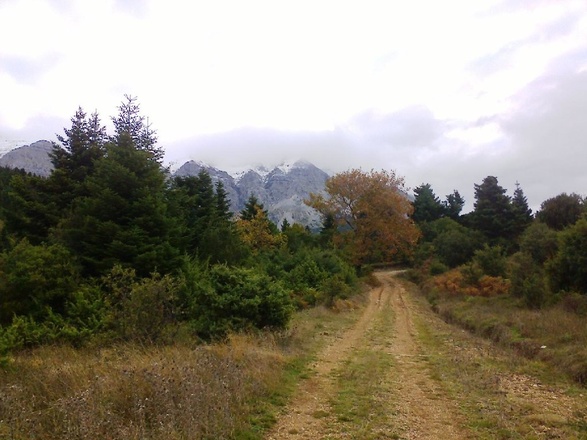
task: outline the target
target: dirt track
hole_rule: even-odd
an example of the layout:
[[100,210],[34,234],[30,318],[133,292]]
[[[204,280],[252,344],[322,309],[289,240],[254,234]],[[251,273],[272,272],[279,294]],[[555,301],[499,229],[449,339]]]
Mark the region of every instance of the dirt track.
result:
[[[266,437],[271,440],[293,439],[348,438],[332,413],[332,401],[335,397],[334,371],[343,368],[345,362],[357,347],[370,346],[387,350],[395,359],[395,367],[389,371],[387,377],[379,379],[392,385],[388,401],[383,403],[389,406],[390,417],[393,417],[392,430],[386,433],[384,427],[379,429],[380,439],[387,435],[397,437],[397,432],[401,432],[403,439],[455,439],[464,438],[459,427],[460,423],[454,411],[454,403],[449,400],[430,377],[425,365],[421,362],[425,355],[418,346],[411,308],[403,289],[393,278],[393,272],[378,273],[382,287],[371,290],[367,307],[358,322],[324,350],[313,367],[315,374],[304,382],[270,434]],[[392,313],[395,317],[392,330],[375,339],[367,337],[368,331],[382,313]]]
[[[383,285],[372,290],[363,313],[353,326],[335,337],[318,356],[308,379],[303,380],[288,406],[284,408],[274,427],[265,438],[270,440],[289,439],[459,439],[496,438],[587,439],[587,401],[583,392],[561,382],[561,386],[544,384],[534,377],[520,372],[509,356],[486,341],[472,336],[441,321],[424,302],[404,290],[401,283],[394,278],[394,272],[381,272],[376,275]],[[361,378],[365,390],[355,387],[354,392],[365,391],[361,404],[351,400],[352,405],[367,406],[368,410],[362,418],[350,419],[340,415],[340,400],[350,398],[341,389],[345,388],[345,373],[352,364],[376,355],[386,361],[373,377]],[[430,338],[438,341],[430,344]]]

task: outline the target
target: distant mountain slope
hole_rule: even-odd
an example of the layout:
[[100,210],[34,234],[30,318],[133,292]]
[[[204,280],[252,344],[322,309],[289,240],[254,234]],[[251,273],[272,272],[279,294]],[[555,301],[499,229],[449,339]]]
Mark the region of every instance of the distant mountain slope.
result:
[[23,169],[31,173],[45,177],[49,176],[53,168],[49,155],[53,147],[51,142],[44,140],[40,140],[29,145],[25,145],[14,149],[4,154],[0,159],[0,166],[11,168]]
[[[323,192],[328,174],[307,161],[299,161],[283,164],[272,169],[261,166],[228,172],[200,162],[188,161],[173,174],[179,176],[195,176],[202,170],[207,170],[214,183],[221,180],[231,202],[231,210],[236,213],[242,210],[249,197],[254,194],[268,211],[270,219],[280,226],[285,218],[290,224],[299,223],[314,229],[319,228],[322,222],[318,213],[303,202],[312,193]],[[53,167],[49,157],[53,144],[45,139],[11,150],[0,157],[0,166],[23,169],[29,172],[45,177],[51,174]]]
[[265,166],[241,171],[232,174],[199,162],[189,161],[178,169],[175,174],[181,176],[197,175],[201,170],[206,170],[215,182],[221,179],[231,201],[231,207],[234,212],[241,211],[250,195],[255,195],[268,211],[270,219],[279,226],[286,218],[290,224],[297,223],[313,228],[318,228],[321,224],[320,215],[314,210],[303,203],[310,193],[323,192],[328,174],[307,161],[299,161],[289,164],[284,164],[269,170]]

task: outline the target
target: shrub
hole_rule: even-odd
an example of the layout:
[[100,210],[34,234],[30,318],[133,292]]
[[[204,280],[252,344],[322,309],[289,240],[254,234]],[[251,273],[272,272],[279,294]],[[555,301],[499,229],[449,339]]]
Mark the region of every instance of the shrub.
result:
[[522,298],[528,307],[535,308],[540,308],[544,303],[547,297],[547,289],[544,272],[541,266],[536,263],[530,254],[523,252],[518,252],[511,257],[509,267],[509,274],[511,282],[511,293],[515,296]]
[[231,332],[257,328],[285,328],[293,310],[290,294],[281,285],[259,269],[231,267],[224,265],[214,265],[206,268],[194,262],[184,274],[183,294],[188,306],[188,317],[198,335],[207,339],[225,337]]
[[78,285],[78,272],[68,251],[60,245],[44,245],[34,246],[25,239],[17,243],[12,250],[0,255],[0,324],[7,324],[12,321],[13,315],[22,316],[26,315],[38,319],[43,319],[49,309],[57,313],[63,313],[67,302]]
[[505,277],[507,272],[507,260],[503,249],[499,246],[495,246],[491,247],[486,245],[481,249],[475,251],[473,261],[481,270],[486,275],[494,277]]
[[135,270],[127,269],[115,265],[110,274],[103,278],[106,291],[106,300],[110,315],[110,325],[118,336],[123,339],[141,342],[156,342],[160,340],[164,333],[167,326],[175,322],[177,297],[179,287],[177,281],[167,275],[163,277],[155,273],[149,278],[137,280]]
[[576,291],[587,295],[587,219],[582,218],[572,226],[559,233],[559,248],[557,254],[548,264],[548,269],[552,284],[555,290],[561,290]]

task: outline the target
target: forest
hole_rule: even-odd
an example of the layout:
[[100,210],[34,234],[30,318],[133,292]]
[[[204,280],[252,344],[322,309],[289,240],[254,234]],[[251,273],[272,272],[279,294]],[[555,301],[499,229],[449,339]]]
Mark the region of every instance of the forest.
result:
[[413,203],[406,198],[403,178],[392,172],[351,170],[329,178],[324,194],[314,194],[305,202],[320,212],[324,220],[322,229],[314,233],[297,224],[274,225],[253,193],[239,215],[232,215],[222,182],[214,183],[205,171],[194,177],[172,177],[162,163],[163,151],[157,144],[156,132],[148,125],[135,98],[126,96],[112,120],[115,132],[109,136],[97,113],[88,116],[80,107],[52,151],[53,173],[46,179],[16,170],[0,169],[0,355],[5,363],[10,351],[58,341],[80,346],[97,337],[101,342],[127,340],[156,343],[172,341],[179,328],[204,342],[224,337],[231,332],[254,329],[286,328],[293,310],[348,297],[357,289],[359,276],[367,274],[372,264],[391,263],[408,265],[416,282],[436,275],[435,283],[445,290],[472,295],[510,293],[530,308],[538,308],[570,295],[581,305],[587,289],[587,224],[585,199],[581,195],[564,193],[543,202],[538,213],[532,213],[519,183],[510,197],[492,175],[475,185],[474,211],[461,215],[464,202],[457,189],[441,201],[428,183],[415,188]]

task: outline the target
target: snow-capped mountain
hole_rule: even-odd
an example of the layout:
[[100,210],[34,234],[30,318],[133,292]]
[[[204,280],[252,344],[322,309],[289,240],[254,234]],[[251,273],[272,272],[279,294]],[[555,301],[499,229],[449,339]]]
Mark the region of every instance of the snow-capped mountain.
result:
[[[280,226],[285,218],[290,224],[298,223],[313,229],[321,227],[321,218],[316,211],[304,204],[310,193],[323,192],[328,174],[307,161],[299,160],[273,167],[268,167],[260,165],[250,168],[234,169],[225,171],[201,162],[189,161],[176,170],[174,176],[194,176],[203,170],[207,171],[214,182],[222,181],[231,203],[231,210],[236,213],[243,209],[246,202],[252,194],[256,197],[268,212],[271,220]],[[53,143],[46,141],[39,141],[13,149],[0,157],[0,166],[24,169],[29,172],[47,177],[53,169],[49,156]]]
[[268,211],[270,219],[280,226],[285,218],[290,224],[297,223],[317,229],[321,224],[321,219],[318,213],[303,203],[304,199],[308,198],[310,193],[318,193],[323,191],[328,174],[307,161],[300,160],[295,162],[282,164],[271,169],[261,166],[248,169],[234,170],[230,173],[199,162],[189,161],[177,170],[175,174],[181,176],[196,175],[202,170],[208,171],[214,182],[221,180],[231,201],[231,207],[234,212],[241,211],[249,197],[253,195],[261,202]]

